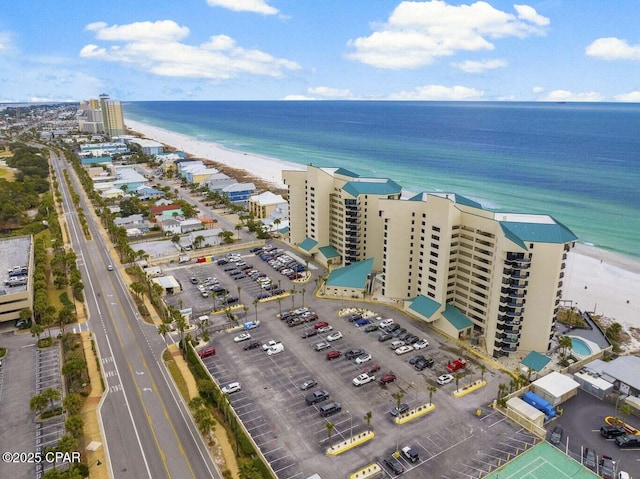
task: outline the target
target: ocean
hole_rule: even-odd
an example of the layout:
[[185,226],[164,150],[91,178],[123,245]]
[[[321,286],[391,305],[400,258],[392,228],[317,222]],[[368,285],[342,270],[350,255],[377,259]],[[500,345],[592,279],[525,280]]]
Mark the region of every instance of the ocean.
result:
[[358,102],[354,101],[282,102],[237,102],[177,101],[173,102],[125,102],[125,117],[207,141],[217,142],[228,148],[278,158],[292,163],[346,168],[360,175],[392,178],[408,192],[435,191],[454,192],[468,197],[493,210],[549,214],[570,228],[583,243],[640,259],[640,104],[602,103],[416,102]]

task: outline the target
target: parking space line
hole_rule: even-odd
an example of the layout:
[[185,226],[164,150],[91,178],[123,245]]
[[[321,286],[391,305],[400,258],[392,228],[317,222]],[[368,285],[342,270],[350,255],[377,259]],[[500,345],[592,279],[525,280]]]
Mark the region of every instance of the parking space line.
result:
[[[275,470],[276,474],[295,465],[296,463],[294,462],[289,465],[279,469]],[[285,456],[288,457],[290,456]]]

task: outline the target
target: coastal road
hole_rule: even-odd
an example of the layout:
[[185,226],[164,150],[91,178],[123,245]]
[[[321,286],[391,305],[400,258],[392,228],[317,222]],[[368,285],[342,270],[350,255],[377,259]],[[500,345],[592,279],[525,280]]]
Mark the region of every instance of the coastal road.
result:
[[[78,257],[78,265],[83,278],[89,328],[94,333],[103,368],[107,390],[100,409],[101,418],[106,438],[106,452],[114,478],[190,478],[222,477],[212,460],[189,413],[162,362],[161,355],[166,345],[154,326],[143,323],[117,268],[109,272],[106,265],[115,264],[94,220],[70,165],[62,158],[52,154],[52,163],[55,169],[63,199],[63,207],[70,233],[72,246]],[[66,168],[76,191],[80,194],[82,207],[90,227],[92,239],[87,241],[82,232],[63,174]]]

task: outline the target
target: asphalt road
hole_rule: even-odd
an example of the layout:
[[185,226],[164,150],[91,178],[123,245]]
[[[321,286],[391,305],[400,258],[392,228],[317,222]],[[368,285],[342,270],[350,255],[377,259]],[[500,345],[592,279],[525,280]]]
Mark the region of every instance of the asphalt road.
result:
[[[64,211],[69,227],[72,246],[78,257],[78,265],[83,277],[85,297],[89,316],[89,329],[94,333],[106,380],[107,391],[100,409],[108,456],[114,476],[118,478],[189,478],[221,477],[188,412],[161,361],[161,355],[166,345],[154,326],[146,324],[140,319],[129,293],[117,270],[107,271],[107,264],[117,264],[116,257],[112,259],[81,193],[82,202],[93,238],[88,241],[84,238],[65,183],[62,169],[72,172],[70,165],[53,155],[52,160],[63,196]],[[71,172],[75,190],[80,194],[81,187]]]

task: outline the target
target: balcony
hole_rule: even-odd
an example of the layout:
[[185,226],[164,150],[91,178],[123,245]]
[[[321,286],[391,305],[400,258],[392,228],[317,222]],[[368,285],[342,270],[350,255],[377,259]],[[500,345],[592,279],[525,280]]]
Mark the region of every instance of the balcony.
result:
[[[506,306],[513,308],[520,308],[524,307],[524,302],[520,301],[516,301],[512,298],[504,296],[500,298],[500,303],[501,303]],[[523,294],[518,297],[523,297]]]

